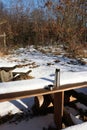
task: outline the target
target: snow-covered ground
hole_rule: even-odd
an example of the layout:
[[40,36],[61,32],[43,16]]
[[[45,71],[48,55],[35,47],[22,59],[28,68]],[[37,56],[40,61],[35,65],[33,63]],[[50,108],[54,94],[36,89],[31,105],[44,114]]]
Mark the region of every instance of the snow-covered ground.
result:
[[[44,87],[49,84],[53,84],[54,83],[55,75],[55,69],[57,68],[61,70],[60,77],[61,77],[60,82],[61,85],[64,84],[72,83],[81,82],[87,81],[87,65],[81,65],[78,61],[74,59],[70,59],[64,56],[63,53],[59,55],[53,55],[52,53],[44,54],[39,51],[38,51],[31,46],[26,48],[21,48],[15,51],[14,52],[14,53],[8,55],[0,58],[0,66],[4,66],[19,65],[22,67],[22,71],[25,70],[30,69],[33,71],[29,74],[34,77],[34,79],[28,80],[24,80],[19,83],[19,81],[14,81],[14,83],[9,82],[7,83],[0,83],[0,93],[5,93],[15,91],[19,91],[32,89],[36,89],[42,86],[43,87]],[[53,116],[53,114],[48,114],[48,115],[36,117],[33,118],[28,120],[29,121],[22,121],[16,125],[15,123],[8,123],[0,125],[0,130],[20,130],[18,129],[25,130],[23,129],[29,130],[27,129],[34,130],[42,130],[44,127],[47,128],[50,126],[55,126]],[[18,100],[7,102],[1,102],[0,105],[0,116],[3,116],[9,114],[7,113],[11,113],[12,114],[21,112],[22,110],[26,111],[28,108],[31,112],[31,107],[32,107],[34,103],[34,99],[32,98],[25,98],[27,99]],[[83,123],[83,124],[65,129],[68,130],[75,130],[77,129],[82,130],[82,129],[86,130],[87,128],[87,123]],[[17,87],[17,84],[20,84],[20,88]],[[27,85],[30,84],[31,86],[31,88]],[[13,85],[13,88],[10,86]],[[53,51],[55,51],[54,48],[53,49]],[[87,59],[84,60],[87,61]],[[34,86],[31,85],[35,84],[34,85]],[[50,48],[51,49],[52,51],[52,48]],[[21,68],[16,68],[19,69]],[[26,85],[26,89],[25,87]]]

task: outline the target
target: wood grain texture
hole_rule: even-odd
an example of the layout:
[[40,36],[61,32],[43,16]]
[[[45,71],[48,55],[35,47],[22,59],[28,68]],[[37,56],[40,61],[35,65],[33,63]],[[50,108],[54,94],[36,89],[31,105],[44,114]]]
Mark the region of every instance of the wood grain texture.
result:
[[10,93],[0,94],[0,103],[2,101],[6,101],[18,99],[24,98],[37,96],[42,95],[52,94],[56,93],[70,90],[74,89],[87,87],[87,82],[83,82],[81,83],[69,84],[60,86],[59,88],[53,88],[53,90],[51,90],[43,88],[43,89],[29,90],[25,91],[15,92]]

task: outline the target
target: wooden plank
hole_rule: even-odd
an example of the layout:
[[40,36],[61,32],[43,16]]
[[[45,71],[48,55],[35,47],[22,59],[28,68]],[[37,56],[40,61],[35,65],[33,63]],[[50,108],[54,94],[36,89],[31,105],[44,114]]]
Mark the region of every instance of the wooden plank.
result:
[[51,90],[43,88],[43,89],[29,90],[25,91],[15,92],[10,93],[0,94],[0,102],[3,101],[7,101],[16,99],[20,98],[18,99],[24,98],[37,96],[41,95],[52,94],[65,91],[74,89],[87,87],[87,82],[84,82],[80,83],[73,84],[63,85],[59,87],[60,88],[54,87],[53,90]]
[[58,92],[60,93],[55,93],[54,96],[54,118],[56,125],[58,129],[59,130],[61,130],[62,126],[62,121],[63,113],[64,99],[64,92]]
[[20,71],[18,72],[13,71],[13,73],[12,71],[13,75],[19,74],[22,75],[26,75],[30,73],[31,72],[33,71],[31,70],[29,70],[25,72]]
[[74,89],[82,88],[87,87],[87,82],[80,82],[82,83],[78,83],[68,84],[62,85],[59,87],[60,88],[56,90],[60,92],[62,91],[66,91]]
[[46,89],[35,89],[37,90],[33,90],[18,92],[8,93],[4,94],[0,94],[0,102],[3,101],[7,101],[16,99],[20,98],[19,99],[23,98],[32,97],[43,95],[50,94],[54,92],[55,91],[51,91]]
[[0,70],[9,71],[11,71],[17,67],[17,65],[13,65],[15,66],[6,66],[8,67],[4,66],[0,66]]

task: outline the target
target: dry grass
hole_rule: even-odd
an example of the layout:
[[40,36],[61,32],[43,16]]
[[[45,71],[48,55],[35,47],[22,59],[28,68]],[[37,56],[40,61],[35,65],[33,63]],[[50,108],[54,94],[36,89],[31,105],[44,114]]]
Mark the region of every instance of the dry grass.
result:
[[3,57],[4,55],[1,51],[0,53],[0,57]]

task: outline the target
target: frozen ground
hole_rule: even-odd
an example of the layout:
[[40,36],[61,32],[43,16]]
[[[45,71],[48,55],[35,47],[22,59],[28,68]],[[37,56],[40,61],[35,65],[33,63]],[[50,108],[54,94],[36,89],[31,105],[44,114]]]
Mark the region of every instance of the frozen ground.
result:
[[[42,87],[50,83],[50,84],[54,82],[55,69],[57,68],[61,70],[61,84],[64,84],[76,82],[80,82],[87,81],[87,65],[81,65],[78,61],[74,59],[70,59],[66,57],[62,54],[57,56],[58,55],[53,55],[52,53],[44,54],[39,51],[38,51],[31,46],[32,47],[22,48],[21,48],[17,50],[13,53],[2,58],[0,58],[0,66],[7,65],[9,66],[12,65],[16,64],[21,66],[23,70],[24,69],[29,69],[29,68],[33,71],[29,74],[34,77],[36,78],[29,81],[22,81],[21,90],[28,89],[35,89],[33,88],[28,88],[28,82],[30,82],[32,87],[32,82],[34,79],[35,88],[37,88],[38,82],[41,81],[40,83],[44,84],[43,85]],[[35,117],[26,121],[24,120],[17,124],[13,123],[7,123],[3,124],[0,126],[0,130],[20,130],[18,129],[25,130],[23,129],[29,130],[27,129],[34,130],[42,130],[44,127],[47,128],[50,126],[54,126],[53,114],[49,114],[45,116],[43,116]],[[3,116],[9,113],[11,113],[12,114],[21,112],[22,110],[26,111],[27,109],[31,111],[31,107],[33,106],[34,100],[33,98],[28,98],[21,100],[17,100],[9,102],[1,102],[0,105],[0,116]],[[11,88],[10,83],[1,83],[0,88],[0,93],[3,93],[11,91],[19,91],[20,89],[16,87]],[[83,123],[82,125],[73,127],[67,128],[67,130],[75,130],[77,129],[82,130],[82,129],[86,130],[87,128],[87,123]],[[42,79],[48,79],[48,81],[42,82]],[[19,81],[16,81],[14,84],[15,87],[16,85]],[[26,88],[24,87],[26,84]],[[50,49],[52,49],[51,47]]]

